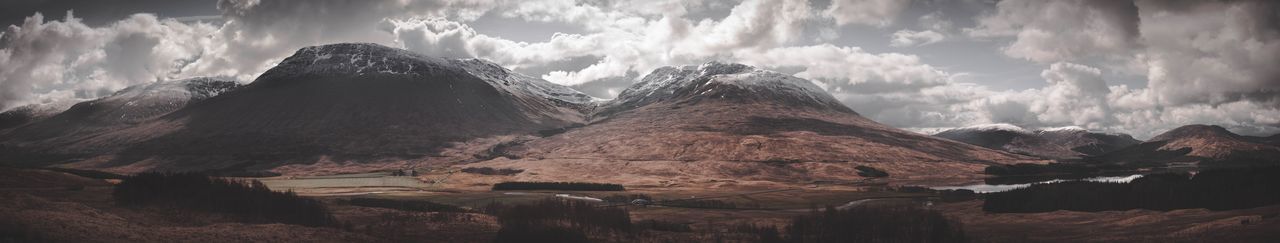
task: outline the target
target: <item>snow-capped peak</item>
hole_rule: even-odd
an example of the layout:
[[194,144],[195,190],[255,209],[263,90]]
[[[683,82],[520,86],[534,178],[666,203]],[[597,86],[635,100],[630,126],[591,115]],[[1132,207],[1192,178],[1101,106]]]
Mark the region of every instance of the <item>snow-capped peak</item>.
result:
[[148,84],[137,85],[128,87],[117,92],[110,96],[102,98],[97,102],[109,102],[114,101],[137,102],[142,99],[155,99],[168,100],[172,102],[191,100],[198,100],[212,97],[239,86],[236,81],[229,79],[206,77],[188,78],[187,79],[164,81],[160,81]]
[[497,88],[513,94],[528,94],[558,102],[565,102],[581,106],[592,103],[591,97],[576,90],[540,79],[523,75],[486,60],[470,58],[466,59],[448,59],[423,55],[405,50],[371,43],[341,43],[325,45],[304,47],[275,67],[260,76],[258,80],[291,80],[283,77],[303,75],[339,77],[378,75],[412,76],[444,72],[465,72],[482,80]]
[[985,124],[975,125],[951,129],[942,132],[974,131],[980,131],[984,132],[997,131],[1005,131],[1026,134],[1030,134],[1033,132],[1026,129],[1015,125],[1004,123],[996,123],[992,124]]
[[1089,130],[1082,127],[1076,126],[1065,126],[1061,127],[1056,127],[1044,128],[1040,129],[1040,131],[1045,132],[1088,132]]
[[667,67],[658,68],[642,78],[640,82],[626,89],[607,105],[616,109],[626,109],[660,101],[679,98],[696,98],[752,100],[786,104],[822,107],[852,112],[832,96],[810,81],[789,75],[756,68],[748,65],[732,63],[710,62],[695,66]]
[[530,93],[556,100],[573,104],[583,105],[592,103],[594,99],[588,95],[568,87],[552,83],[548,81],[518,73],[487,60],[471,58],[450,60],[461,67],[469,73],[482,79],[497,87],[516,93]]

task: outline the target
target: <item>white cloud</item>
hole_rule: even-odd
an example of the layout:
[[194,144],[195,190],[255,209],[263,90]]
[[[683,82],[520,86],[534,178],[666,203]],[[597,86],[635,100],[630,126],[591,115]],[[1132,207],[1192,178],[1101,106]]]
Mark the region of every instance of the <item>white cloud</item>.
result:
[[831,4],[823,13],[833,18],[838,25],[854,24],[860,24],[881,27],[885,27],[893,24],[896,19],[910,4],[910,0],[833,0]]
[[42,14],[35,14],[25,20],[22,26],[11,26],[7,32],[0,54],[0,107],[5,109],[32,103],[48,101],[49,97],[61,97],[79,99],[95,98],[135,84],[171,79],[183,75],[178,72],[202,52],[197,43],[204,37],[215,31],[215,27],[205,24],[185,24],[172,20],[161,20],[150,14],[138,14],[104,27],[96,28],[88,27],[70,14],[63,20],[44,21]]
[[1280,68],[1274,68],[1275,64],[1280,62],[1280,16],[1280,3],[1268,1],[1196,2],[1184,5],[1157,1],[1139,1],[1142,23],[1140,27],[1146,47],[1149,85],[1157,94],[1160,104],[1173,105],[1194,104],[1198,103],[1217,104],[1245,99],[1280,106]]
[[1014,41],[1004,48],[1003,52],[1009,56],[1044,63],[1067,61],[1089,56],[1125,56],[1136,46],[1134,42],[1138,33],[1136,11],[1131,2],[1124,1],[1071,0],[1051,1],[1021,0],[1000,1],[996,6],[996,12],[978,19],[979,26],[965,30],[972,37],[1015,37]]
[[922,46],[939,42],[945,39],[944,35],[938,32],[931,30],[922,31],[900,30],[892,34],[890,45],[896,47]]
[[[686,1],[524,1],[486,0],[410,1],[224,1],[218,2],[225,21],[221,26],[160,19],[148,14],[135,15],[107,26],[89,27],[74,19],[47,21],[38,16],[0,35],[0,109],[67,98],[85,99],[102,96],[129,85],[159,80],[211,75],[230,76],[248,81],[300,47],[340,42],[375,42],[436,56],[485,58],[514,69],[545,70],[544,79],[567,85],[590,86],[614,93],[631,79],[662,66],[696,64],[712,60],[738,62],[789,72],[810,79],[862,114],[887,124],[916,130],[1001,122],[1033,127],[1073,125],[1096,129],[1133,132],[1138,138],[1188,123],[1212,123],[1247,132],[1275,132],[1280,124],[1280,70],[1269,66],[1280,61],[1280,33],[1276,26],[1276,3],[1261,1],[1195,2],[1064,0],[1060,1],[1000,1],[993,12],[978,19],[978,26],[964,30],[969,36],[1009,42],[1001,50],[1005,55],[1047,65],[1040,78],[1025,82],[1046,82],[1040,89],[1010,90],[954,81],[959,74],[928,64],[916,55],[868,52],[860,48],[824,43],[837,37],[837,25],[861,24],[884,28],[893,25],[910,1],[835,1],[826,9],[814,9],[804,0],[749,0],[738,3]],[[560,22],[583,26],[583,33],[557,33],[540,42],[519,42],[482,34],[468,26],[469,22],[493,14],[537,22]],[[958,32],[948,18],[937,11],[918,17],[915,26],[892,33],[891,46],[918,46],[949,40]],[[1110,85],[1103,77],[1111,71],[1145,75],[1151,81],[1145,86]]]

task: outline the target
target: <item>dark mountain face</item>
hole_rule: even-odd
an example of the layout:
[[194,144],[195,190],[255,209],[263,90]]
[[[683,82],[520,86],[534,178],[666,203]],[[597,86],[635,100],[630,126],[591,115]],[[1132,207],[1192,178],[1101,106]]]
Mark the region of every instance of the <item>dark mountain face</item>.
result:
[[1214,163],[1276,163],[1276,158],[1280,158],[1280,146],[1268,143],[1262,138],[1237,135],[1219,126],[1213,125],[1188,125],[1177,128],[1156,136],[1140,145],[1089,158],[1094,161],[1120,163],[1144,162],[1150,163],[1189,162]]
[[1027,130],[1016,126],[1005,124],[986,125],[953,129],[934,134],[935,136],[993,149],[1001,150],[1052,159],[1077,159],[1083,157],[1100,155],[1140,143],[1129,135],[1090,132],[1084,129],[1073,127],[1039,130]]
[[69,102],[57,102],[46,104],[33,104],[19,107],[2,112],[0,112],[0,133],[3,133],[3,130],[14,128],[31,123],[36,122],[55,115],[64,111],[75,103]]
[[0,151],[6,151],[2,159],[19,163],[40,164],[52,161],[61,161],[80,156],[107,151],[132,142],[124,140],[112,140],[105,143],[82,147],[79,143],[129,128],[215,96],[242,87],[233,80],[214,78],[193,78],[184,80],[166,81],[128,87],[109,96],[76,104],[62,112],[4,132],[0,136]]
[[144,120],[135,125],[69,144],[66,153],[112,154],[112,159],[102,166],[116,167],[142,161],[159,164],[161,169],[212,169],[247,163],[268,163],[311,162],[321,156],[340,158],[406,158],[428,156],[453,143],[484,136],[527,133],[579,124],[585,117],[580,111],[590,108],[589,97],[572,90],[520,75],[487,62],[475,60],[450,60],[428,57],[373,44],[335,44],[304,48],[263,74],[250,85],[185,107],[162,116]]
[[225,92],[241,87],[236,81],[213,78],[194,78],[182,80],[159,82],[128,87],[109,96],[94,100],[77,103],[65,111],[33,123],[28,126],[8,132],[2,136],[6,141],[36,141],[98,132],[135,124],[158,117]]

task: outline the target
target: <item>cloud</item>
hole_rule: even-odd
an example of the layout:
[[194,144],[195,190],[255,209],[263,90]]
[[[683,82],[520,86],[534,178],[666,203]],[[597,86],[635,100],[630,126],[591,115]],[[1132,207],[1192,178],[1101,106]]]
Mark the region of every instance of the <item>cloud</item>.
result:
[[828,91],[839,95],[847,93],[886,93],[920,89],[944,84],[947,80],[948,74],[922,62],[916,56],[893,53],[872,54],[855,47],[840,47],[827,44],[822,45],[776,48],[761,52],[742,52],[737,56],[745,63],[753,65],[778,69],[783,68],[795,68],[801,70],[795,76],[812,80]]
[[936,43],[945,40],[952,31],[953,27],[953,23],[946,18],[940,10],[918,17],[917,25],[924,30],[916,30],[904,29],[896,31],[891,35],[890,46],[897,47],[901,47],[922,46]]
[[1280,10],[1280,4],[1268,1],[1014,1],[999,2],[994,12],[979,18],[977,27],[964,30],[971,36],[981,38],[1012,38],[1002,51],[1008,56],[1042,63],[1071,62],[1092,62],[1116,72],[1145,75],[1146,87],[1108,86],[1096,81],[1089,81],[1089,88],[1074,92],[1060,81],[1091,80],[1092,71],[1054,63],[1043,75],[1052,85],[1036,91],[1047,100],[1071,100],[1065,104],[1022,102],[1039,117],[1030,123],[1053,124],[1064,122],[1068,116],[1054,110],[1070,111],[1072,125],[1104,127],[1133,132],[1140,137],[1149,136],[1158,131],[1192,123],[1219,124],[1240,132],[1260,134],[1280,132],[1277,111],[1280,105],[1280,70],[1269,66],[1280,61]]
[[945,36],[941,33],[930,30],[922,31],[900,30],[892,34],[892,38],[889,46],[900,47],[919,46],[933,44],[941,41],[945,39]]
[[910,1],[906,0],[833,0],[831,5],[822,13],[833,18],[837,24],[841,25],[852,24],[859,24],[880,27],[886,27],[892,24],[901,13],[910,5]]
[[1097,56],[1126,55],[1135,46],[1138,35],[1137,9],[1132,2],[1104,0],[1069,0],[1055,1],[1010,0],[998,2],[995,12],[978,19],[979,26],[964,30],[972,37],[1015,37],[1014,41],[1002,49],[1004,53],[1012,57],[1045,63],[1068,61],[1087,56]]
[[1280,59],[1280,3],[1268,1],[1196,2],[1182,3],[1155,1],[1138,1],[1143,21],[1140,27],[1143,43],[1147,46],[1145,54],[1150,88],[1156,91],[1159,103],[1167,105],[1200,104],[1218,104],[1243,100],[1247,100],[1280,106],[1280,69],[1273,67]]
[[[224,0],[217,3],[222,15],[216,24],[159,18],[143,13],[102,26],[88,26],[74,18],[46,20],[38,14],[0,34],[0,109],[64,99],[92,99],[133,84],[195,76],[227,76],[249,81],[300,47],[341,42],[374,42],[435,56],[485,59],[608,99],[649,71],[664,66],[697,64],[709,61],[739,62],[790,73],[813,81],[862,114],[885,124],[917,130],[1000,122],[1032,127],[1073,125],[1102,130],[1133,132],[1138,138],[1187,123],[1221,124],[1239,132],[1276,132],[1280,124],[1280,70],[1268,66],[1280,61],[1277,3],[1262,1],[1107,1],[1103,0],[1001,1],[966,29],[968,16],[945,16],[941,10],[908,11],[911,1],[835,1],[826,8],[815,8],[804,0],[688,1],[458,0],[422,1],[378,0],[368,1]],[[1044,66],[1040,76],[1019,81],[1037,83],[1036,88],[1015,90],[955,81],[968,74],[953,67],[932,65],[920,56],[898,53],[875,53],[853,46],[832,44],[840,35],[865,34],[838,27],[857,24],[878,27],[876,34],[889,36],[891,46],[908,47],[955,40],[961,36],[1001,42],[1000,54]],[[541,42],[513,41],[472,29],[471,22],[485,17],[570,24],[583,31],[550,34]],[[1146,77],[1147,84],[1111,85],[1106,78],[1122,73]],[[925,13],[910,26],[888,33],[902,13]],[[953,43],[968,49],[966,40]]]
[[131,85],[170,79],[181,75],[179,71],[190,63],[191,58],[200,55],[202,50],[194,44],[217,29],[208,24],[185,24],[172,20],[161,20],[150,14],[137,14],[104,27],[92,28],[85,25],[69,13],[65,19],[47,21],[38,13],[26,19],[22,25],[9,27],[0,50],[0,108],[10,108],[32,103],[48,101],[50,96],[77,99],[89,99],[109,94]]

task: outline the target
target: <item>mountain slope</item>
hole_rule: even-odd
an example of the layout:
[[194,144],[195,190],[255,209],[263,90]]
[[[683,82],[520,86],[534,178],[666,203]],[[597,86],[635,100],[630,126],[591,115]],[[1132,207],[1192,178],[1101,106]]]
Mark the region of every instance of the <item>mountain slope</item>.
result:
[[935,136],[980,146],[988,148],[1053,159],[1076,159],[1088,156],[1094,156],[1103,154],[1140,143],[1141,142],[1125,134],[1095,133],[1079,127],[1068,127],[1037,130],[1029,130],[1009,124],[992,124],[958,128],[939,132]]
[[620,94],[618,98],[602,105],[590,125],[524,144],[508,151],[513,157],[547,159],[595,158],[632,161],[720,161],[784,163],[799,162],[855,162],[909,175],[962,173],[979,171],[984,165],[1000,162],[1025,161],[1031,158],[899,130],[862,117],[810,82],[796,77],[737,64],[708,63],[700,66],[670,67],[660,68]]
[[67,101],[65,102],[56,102],[44,104],[32,104],[14,108],[0,113],[0,131],[17,127],[42,120],[49,117],[59,114],[72,106],[74,102]]
[[0,137],[0,159],[9,163],[29,165],[57,162],[112,150],[139,141],[133,140],[109,139],[95,144],[81,145],[85,141],[103,138],[110,138],[109,134],[134,127],[139,124],[240,87],[236,81],[216,78],[193,78],[181,80],[165,81],[132,86],[102,98],[78,103],[60,113],[3,132]]
[[1280,156],[1280,146],[1265,143],[1263,138],[1243,136],[1235,134],[1219,126],[1213,125],[1187,125],[1169,131],[1156,136],[1142,144],[1091,158],[1093,160],[1107,162],[1212,162],[1245,163],[1261,162],[1272,163]]
[[241,85],[232,80],[215,78],[194,78],[181,80],[167,81],[131,86],[105,97],[75,104],[67,110],[18,130],[5,134],[5,139],[31,141],[31,140],[54,139],[65,136],[73,137],[107,130],[135,124],[164,115],[191,104],[240,87]]
[[103,146],[114,141],[139,141],[111,154],[109,161],[97,162],[91,166],[104,167],[130,166],[130,170],[164,169],[179,170],[216,169],[258,164],[269,167],[289,163],[311,163],[323,157],[359,161],[433,156],[453,143],[486,136],[529,133],[581,123],[585,117],[581,112],[591,108],[590,97],[567,88],[517,74],[488,62],[476,60],[450,60],[425,56],[374,44],[334,44],[302,48],[247,86],[132,127],[75,144],[81,147]]

